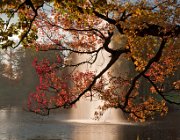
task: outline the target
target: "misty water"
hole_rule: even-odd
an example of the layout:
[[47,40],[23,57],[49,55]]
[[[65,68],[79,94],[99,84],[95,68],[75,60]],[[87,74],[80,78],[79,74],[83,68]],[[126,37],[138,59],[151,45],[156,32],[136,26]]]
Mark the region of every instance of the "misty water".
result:
[[9,107],[0,109],[0,139],[3,140],[63,140],[101,140],[99,139],[106,140],[180,140],[180,128],[179,123],[180,113],[171,113],[167,118],[152,122],[148,122],[143,124],[127,123],[121,123],[116,124],[108,122],[104,122],[98,123],[100,122],[89,123],[85,121],[81,122],[77,122],[67,121],[71,118],[68,118],[69,111],[62,111],[54,113],[47,117],[38,116],[34,114],[24,111],[20,108],[16,107]]
[[[4,58],[0,60],[8,59],[8,61],[12,63],[2,62],[5,64],[1,64],[0,87],[0,140],[180,140],[180,112],[179,107],[175,107],[165,118],[161,118],[153,121],[149,121],[145,123],[136,123],[128,122],[122,119],[117,120],[114,122],[112,116],[115,114],[110,111],[108,115],[101,122],[93,121],[86,117],[82,118],[83,115],[77,120],[79,114],[79,110],[73,109],[75,110],[57,110],[46,117],[40,116],[24,110],[26,106],[27,97],[30,92],[34,91],[38,80],[37,76],[31,66],[33,59],[36,54],[30,53],[25,54],[21,52],[21,53],[17,55],[9,55]],[[88,114],[88,107],[80,112],[81,114]],[[12,68],[15,63],[18,68],[16,69]],[[45,54],[50,56],[52,54]],[[5,55],[3,54],[1,57]],[[21,59],[21,61],[17,60]]]

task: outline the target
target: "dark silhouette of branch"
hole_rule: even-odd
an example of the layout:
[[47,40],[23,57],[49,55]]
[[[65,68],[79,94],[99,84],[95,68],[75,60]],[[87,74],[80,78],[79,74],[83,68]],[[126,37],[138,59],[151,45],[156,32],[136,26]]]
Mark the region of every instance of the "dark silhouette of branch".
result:
[[[52,48],[48,48],[48,50],[46,49],[42,50],[44,49],[40,49],[39,51],[47,51],[52,50],[57,51],[55,50],[60,51],[68,51],[73,53],[82,54],[89,54],[98,53],[101,49],[102,51],[103,47],[99,47],[98,49],[90,51],[83,51],[71,49],[64,46],[60,43],[55,42],[49,34],[42,28],[41,29],[46,36],[53,44],[52,43]],[[60,46],[58,48],[55,46]]]
[[173,104],[180,105],[180,102],[176,102],[168,99],[167,100],[166,95],[162,94],[165,93],[160,90],[159,89],[156,85],[150,78],[151,77],[149,77],[144,74],[143,73],[143,77],[147,79],[151,85],[155,88],[156,92],[166,101],[169,103]]
[[[99,50],[92,56],[91,57],[89,60],[80,62],[81,63],[73,64],[64,64],[64,67],[77,67],[84,64],[90,64],[91,65],[95,63],[97,59],[98,55],[98,54],[101,49],[97,49]],[[94,56],[95,56],[95,57],[94,58]],[[92,59],[93,59],[93,60],[92,61]]]
[[31,30],[32,26],[34,21],[38,15],[38,11],[42,6],[43,8],[43,4],[45,3],[40,4],[42,5],[37,6],[36,10],[31,1],[32,0],[27,0],[25,1],[21,4],[18,6],[18,7],[12,14],[8,21],[8,24],[6,25],[8,25],[11,19],[16,12],[18,12],[19,9],[25,4],[30,6],[34,12],[34,15],[32,19],[31,18],[29,25],[27,22],[28,26],[28,27],[24,34],[22,36],[18,43],[12,48],[14,48],[18,47],[22,42],[28,35]]
[[96,75],[91,83],[83,92],[78,95],[78,97],[69,103],[68,102],[68,106],[75,104],[78,100],[79,102],[79,100],[86,92],[91,91],[92,88],[98,79],[112,66],[118,59],[121,54],[127,53],[130,51],[126,49],[123,50],[120,51],[122,52],[115,53],[112,55],[110,60],[106,67],[97,75]]
[[57,27],[64,30],[65,31],[71,31],[84,32],[93,32],[97,34],[98,33],[99,33],[101,38],[104,39],[105,39],[105,37],[103,33],[99,30],[95,28],[81,29],[69,28],[65,28],[59,25],[55,24],[48,20],[47,21],[52,27],[54,27],[52,26]]
[[144,72],[148,72],[147,71],[154,62],[158,62],[160,59],[162,55],[162,52],[164,48],[166,43],[166,39],[162,39],[162,41],[160,45],[159,49],[156,54],[153,58],[149,60],[148,64],[145,66],[144,70],[134,77],[132,81],[131,85],[127,93],[126,92],[125,100],[124,104],[119,103],[119,108],[122,108],[120,109],[125,110],[125,108],[126,108],[128,104],[129,98],[136,84],[136,83],[141,76],[144,76],[142,75],[146,73]]
[[[148,28],[140,29],[135,30],[136,34],[136,35],[140,36],[144,37],[142,36],[150,35],[160,37],[168,36],[171,37],[177,37],[179,35],[180,31],[180,27],[179,25],[173,26],[175,27],[170,27],[170,29],[164,29],[162,26],[153,24],[145,23],[147,27]],[[109,17],[102,14],[98,12],[94,9],[93,12],[97,17],[106,21],[110,24],[113,24],[118,30],[121,34],[124,34],[124,30],[118,22],[120,21],[124,21],[128,18],[134,14],[132,13],[130,13],[126,15],[126,11],[123,12],[122,15],[119,20],[117,20],[110,18]],[[82,7],[77,6],[78,10],[83,14],[85,9],[81,8]],[[155,7],[157,6],[153,7],[153,8],[157,8]],[[167,30],[169,31],[164,31]]]
[[10,17],[9,18],[6,23],[6,28],[5,29],[6,31],[8,27],[12,18],[17,11],[18,13],[18,10],[27,2],[25,1],[22,3],[21,3],[15,11],[12,11],[12,13]]
[[177,37],[180,33],[180,26],[178,25],[170,27],[169,28],[171,29],[167,29],[169,31],[165,31],[166,29],[162,27],[158,25],[153,24],[145,23],[147,26],[147,28],[141,29],[142,30],[138,29],[136,30],[137,34],[136,35],[143,37],[147,35],[150,35],[160,37],[166,36],[171,37]]
[[31,0],[25,0],[26,5],[30,7],[31,7],[35,14],[37,14],[37,8],[36,10]]
[[38,12],[37,12],[39,8],[43,7],[43,4],[42,4],[36,8],[35,11],[33,10],[35,14],[31,20],[30,21],[29,27],[28,28],[21,38],[19,42],[18,43],[14,48],[18,47],[21,43],[28,35],[32,27],[33,23],[38,15]]

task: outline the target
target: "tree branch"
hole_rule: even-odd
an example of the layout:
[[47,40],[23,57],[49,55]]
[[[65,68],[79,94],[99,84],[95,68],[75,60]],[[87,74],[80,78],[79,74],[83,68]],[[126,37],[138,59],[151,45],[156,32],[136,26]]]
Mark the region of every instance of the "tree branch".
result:
[[26,2],[25,0],[24,2],[20,4],[16,10],[12,12],[11,16],[9,18],[6,23],[6,27],[5,29],[6,31],[10,23],[10,21],[16,12],[18,12],[18,11]]
[[163,96],[163,92],[160,91],[156,85],[149,77],[144,74],[143,73],[143,77],[147,79],[151,85],[155,88],[156,92],[166,101],[169,103],[173,104],[180,105],[180,102],[175,102],[166,98],[164,94]]
[[71,31],[84,32],[89,32],[93,31],[97,32],[102,36],[99,36],[103,39],[105,39],[105,37],[103,33],[99,30],[94,28],[85,29],[81,29],[69,28],[65,28],[59,25],[53,23],[48,20],[47,22],[53,27],[53,26],[56,27],[57,27],[64,30],[65,31]]
[[[43,5],[44,3],[41,4],[41,5],[40,5],[36,9],[33,9],[34,12],[35,14],[33,17],[30,21],[28,29],[26,31],[23,35],[17,45],[12,48],[15,48],[18,47],[27,36],[28,35],[32,27],[34,21],[38,15],[38,12],[37,12],[39,8],[43,7]],[[26,2],[27,0],[25,2]],[[29,0],[28,0],[29,1]],[[34,7],[34,6],[33,7]]]
[[89,51],[81,51],[72,49],[65,47],[60,43],[55,42],[51,37],[52,36],[48,35],[48,34],[42,27],[41,29],[48,39],[53,43],[55,44],[52,44],[52,46],[55,45],[59,46],[59,48],[53,48],[55,47],[51,48],[48,48],[48,50],[38,50],[41,51],[46,51],[53,50],[56,51],[54,50],[61,51],[67,51],[79,54],[89,54],[98,53],[101,49],[102,51],[103,47],[99,47],[97,50]]
[[119,102],[119,107],[124,110],[125,110],[125,109],[128,104],[129,98],[136,84],[136,83],[140,77],[144,75],[145,73],[150,67],[154,62],[158,62],[160,59],[162,55],[162,52],[164,48],[166,43],[166,39],[162,39],[162,41],[160,45],[159,49],[155,56],[151,59],[150,59],[148,63],[145,67],[144,70],[137,75],[136,75],[132,81],[131,86],[128,91],[125,97],[125,101],[124,104],[120,104]]
[[[169,28],[171,29],[166,29],[158,25],[153,24],[145,23],[147,26],[147,28],[141,29],[142,30],[138,29],[136,30],[137,34],[136,35],[143,37],[147,35],[150,35],[160,37],[166,36],[171,37],[177,37],[180,33],[180,26],[178,25],[170,27]],[[169,31],[166,31],[167,30]]]
[[92,88],[95,84],[98,79],[112,66],[118,59],[120,55],[124,53],[128,53],[130,51],[128,50],[124,49],[126,50],[121,50],[121,53],[117,52],[119,53],[114,53],[111,57],[111,59],[105,68],[97,75],[96,75],[91,83],[83,92],[78,95],[78,97],[69,103],[68,102],[68,106],[71,105],[75,104],[78,100],[79,102],[79,100],[86,92],[91,91]]

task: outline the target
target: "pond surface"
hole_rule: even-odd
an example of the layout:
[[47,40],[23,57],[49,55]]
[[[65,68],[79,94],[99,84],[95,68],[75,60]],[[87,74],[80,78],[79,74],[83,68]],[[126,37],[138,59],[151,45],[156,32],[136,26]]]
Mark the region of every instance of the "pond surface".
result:
[[117,124],[112,124],[107,122],[99,123],[84,123],[87,121],[78,122],[68,121],[65,119],[68,113],[64,112],[58,113],[52,113],[50,116],[46,117],[39,116],[29,112],[24,111],[20,108],[16,107],[0,108],[0,140],[180,140],[180,112],[178,111],[169,114],[166,118],[159,121],[154,122],[150,122],[142,124],[127,123]]

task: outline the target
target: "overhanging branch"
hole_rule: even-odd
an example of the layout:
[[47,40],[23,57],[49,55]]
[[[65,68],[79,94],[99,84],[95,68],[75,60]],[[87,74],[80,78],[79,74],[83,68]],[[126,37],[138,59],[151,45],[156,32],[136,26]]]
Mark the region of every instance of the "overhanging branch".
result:
[[80,99],[86,92],[91,91],[92,88],[95,84],[98,79],[110,68],[111,68],[111,67],[118,59],[120,55],[124,53],[128,53],[130,51],[126,49],[125,49],[123,50],[119,53],[118,51],[118,53],[114,53],[111,57],[110,61],[109,62],[103,70],[97,75],[96,75],[91,83],[83,92],[78,95],[78,97],[69,103],[68,102],[68,106],[71,105],[75,104],[76,102],[80,100]]
[[149,77],[144,74],[143,73],[143,77],[147,79],[151,85],[155,88],[156,92],[166,101],[169,103],[173,104],[180,105],[180,102],[176,102],[168,99],[166,97],[160,89],[159,91],[159,89],[156,85],[150,78],[151,77]]
[[134,77],[132,81],[131,85],[125,97],[125,101],[124,104],[119,103],[119,108],[123,109],[124,111],[125,109],[126,108],[128,104],[129,98],[136,84],[136,83],[141,76],[143,76],[154,62],[158,62],[160,59],[162,55],[162,52],[165,46],[167,39],[165,39],[163,38],[158,51],[155,56],[151,59],[150,59],[148,63],[145,67],[144,70]]

